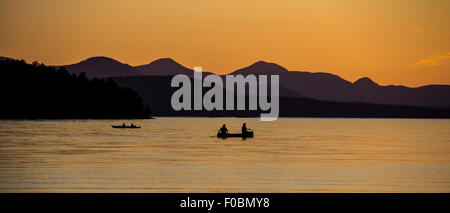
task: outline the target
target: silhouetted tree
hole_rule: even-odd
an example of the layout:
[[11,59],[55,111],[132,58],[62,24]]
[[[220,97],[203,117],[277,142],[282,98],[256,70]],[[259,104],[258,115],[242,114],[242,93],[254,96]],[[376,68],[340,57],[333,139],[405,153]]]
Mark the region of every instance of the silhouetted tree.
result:
[[67,73],[64,67],[59,68],[49,67],[39,63],[35,62],[28,64],[23,60],[2,60],[0,63],[0,97],[2,101],[0,108],[0,118],[16,118],[31,119],[44,118],[48,119],[57,118],[142,118],[149,115],[148,107],[144,106],[141,99],[136,92],[128,88],[121,88],[111,79],[95,79],[89,80],[84,73],[77,75]]

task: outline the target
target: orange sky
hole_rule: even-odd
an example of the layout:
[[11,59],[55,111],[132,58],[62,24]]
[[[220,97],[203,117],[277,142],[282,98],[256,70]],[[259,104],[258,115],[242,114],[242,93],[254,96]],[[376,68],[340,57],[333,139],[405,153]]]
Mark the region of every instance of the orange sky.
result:
[[352,82],[366,75],[382,85],[397,84],[416,86],[428,84],[450,84],[450,0],[302,0],[133,0],[0,0],[0,56],[23,58],[30,62],[35,60],[50,65],[71,64],[92,56],[107,56],[132,65],[140,65],[162,57],[171,57],[187,67],[203,66],[204,70],[222,74],[230,72],[260,60],[277,63],[291,70],[302,70],[334,73]]

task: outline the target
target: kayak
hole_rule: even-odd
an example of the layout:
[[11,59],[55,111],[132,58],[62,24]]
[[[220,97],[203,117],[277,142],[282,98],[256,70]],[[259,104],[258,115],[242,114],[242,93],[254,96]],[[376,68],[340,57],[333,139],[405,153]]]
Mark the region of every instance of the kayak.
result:
[[243,134],[241,133],[218,133],[217,136],[219,138],[225,138],[234,137],[249,138],[253,138],[254,134],[253,135],[253,131],[248,132]]
[[112,128],[142,128],[138,126],[128,126],[116,125],[112,125]]

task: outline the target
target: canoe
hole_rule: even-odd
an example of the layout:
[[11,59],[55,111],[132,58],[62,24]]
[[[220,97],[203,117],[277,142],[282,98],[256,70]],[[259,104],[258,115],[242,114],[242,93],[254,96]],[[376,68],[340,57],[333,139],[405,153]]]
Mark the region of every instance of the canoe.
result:
[[219,138],[225,138],[234,137],[249,138],[253,138],[254,135],[252,131],[251,132],[243,133],[245,134],[239,133],[228,133],[222,134],[224,133],[218,133],[217,136]]
[[112,125],[112,128],[142,128],[138,126],[128,126],[116,125]]

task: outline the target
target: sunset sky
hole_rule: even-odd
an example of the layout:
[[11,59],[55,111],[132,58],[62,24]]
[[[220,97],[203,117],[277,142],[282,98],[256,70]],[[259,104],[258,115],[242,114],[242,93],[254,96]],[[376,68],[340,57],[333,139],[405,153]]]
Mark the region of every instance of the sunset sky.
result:
[[202,66],[203,70],[221,74],[228,73],[261,60],[277,63],[291,70],[334,73],[351,82],[366,76],[383,85],[396,84],[415,86],[430,84],[450,84],[450,0],[319,0],[303,1],[295,0],[108,0],[0,0],[0,56],[25,59],[29,62],[36,60],[49,65],[73,64],[92,56],[107,56],[131,65],[142,65],[159,58],[169,57],[188,67]]

